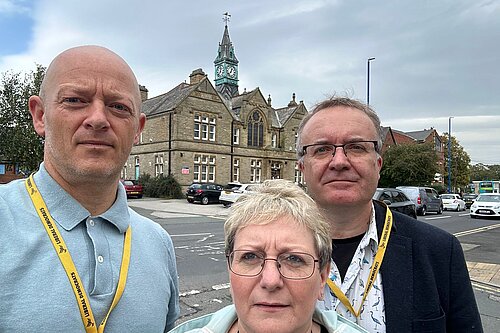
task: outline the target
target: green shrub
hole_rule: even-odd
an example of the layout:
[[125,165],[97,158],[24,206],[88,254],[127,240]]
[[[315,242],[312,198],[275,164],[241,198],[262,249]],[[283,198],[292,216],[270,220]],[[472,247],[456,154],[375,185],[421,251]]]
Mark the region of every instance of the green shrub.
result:
[[175,199],[179,199],[183,198],[183,194],[181,188],[179,184],[172,175],[167,176],[161,175],[152,178],[149,174],[143,174],[139,177],[139,181],[144,187],[144,195],[149,197],[164,198]]

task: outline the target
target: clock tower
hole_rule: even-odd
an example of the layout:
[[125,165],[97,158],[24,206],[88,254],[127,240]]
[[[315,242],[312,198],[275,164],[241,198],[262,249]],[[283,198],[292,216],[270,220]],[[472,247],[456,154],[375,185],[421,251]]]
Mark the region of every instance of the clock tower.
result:
[[226,99],[230,99],[235,96],[239,95],[238,88],[238,61],[235,55],[233,46],[230,40],[227,23],[231,15],[226,12],[223,19],[225,23],[225,27],[222,40],[219,44],[218,50],[218,54],[214,62],[215,68],[215,86],[217,91]]

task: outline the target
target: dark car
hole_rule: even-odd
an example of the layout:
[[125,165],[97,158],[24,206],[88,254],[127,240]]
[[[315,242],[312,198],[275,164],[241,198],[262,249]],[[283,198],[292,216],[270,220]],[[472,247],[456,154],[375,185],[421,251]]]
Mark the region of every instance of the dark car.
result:
[[472,193],[468,193],[463,195],[463,199],[465,202],[465,206],[468,210],[469,209],[477,197],[479,195]]
[[211,203],[219,203],[219,198],[220,194],[223,189],[223,186],[218,184],[206,184],[194,183],[188,187],[186,193],[187,201],[190,203],[196,202],[200,202],[205,205]]
[[416,219],[417,217],[415,205],[403,192],[397,189],[393,188],[377,188],[377,189],[372,199],[378,200],[383,202],[393,211],[397,211],[412,217]]
[[120,181],[124,186],[126,191],[127,197],[128,198],[134,197],[141,198],[143,197],[143,186],[140,184],[135,180],[125,180],[121,179]]
[[444,208],[443,205],[442,199],[434,188],[426,187],[404,186],[399,186],[396,188],[400,190],[412,201],[413,201],[416,207],[417,213],[419,215],[425,216],[429,212],[435,212],[438,214],[442,214]]

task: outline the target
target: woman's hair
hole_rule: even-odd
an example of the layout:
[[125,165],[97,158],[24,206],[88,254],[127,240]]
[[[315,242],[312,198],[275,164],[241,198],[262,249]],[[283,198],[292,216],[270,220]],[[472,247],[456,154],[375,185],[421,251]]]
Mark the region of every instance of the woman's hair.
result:
[[235,237],[238,230],[249,225],[265,225],[283,217],[289,217],[291,222],[309,229],[313,236],[321,270],[330,262],[332,249],[329,224],[322,215],[314,200],[306,194],[302,188],[290,181],[279,179],[275,180],[267,180],[255,188],[254,192],[243,195],[233,204],[228,217],[224,225],[225,239],[225,252],[227,256],[234,250]]

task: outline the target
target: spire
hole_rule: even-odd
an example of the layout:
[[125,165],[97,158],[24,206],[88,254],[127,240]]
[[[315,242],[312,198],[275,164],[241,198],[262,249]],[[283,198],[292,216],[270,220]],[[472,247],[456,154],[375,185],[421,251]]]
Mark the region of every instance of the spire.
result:
[[225,22],[225,26],[223,35],[222,40],[219,44],[218,54],[214,62],[215,63],[219,62],[223,60],[229,60],[236,64],[239,63],[237,59],[234,52],[234,48],[230,39],[227,22],[228,23],[231,15],[226,12],[224,15],[223,21]]
[[223,14],[223,20],[225,24],[222,40],[218,46],[218,51],[216,59],[214,61],[215,88],[225,99],[229,100],[233,97],[239,95],[238,88],[238,61],[235,55],[235,51],[229,36],[228,23],[231,15],[227,12]]

